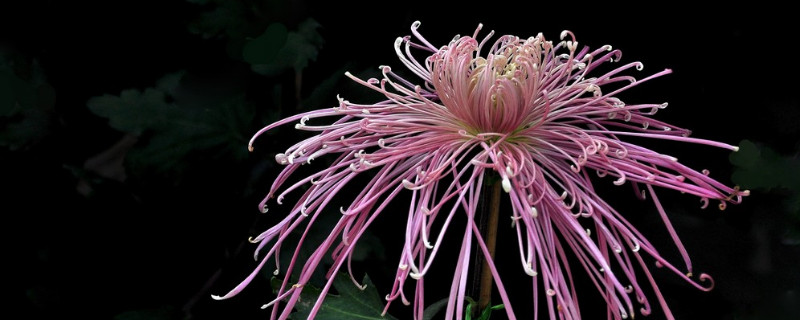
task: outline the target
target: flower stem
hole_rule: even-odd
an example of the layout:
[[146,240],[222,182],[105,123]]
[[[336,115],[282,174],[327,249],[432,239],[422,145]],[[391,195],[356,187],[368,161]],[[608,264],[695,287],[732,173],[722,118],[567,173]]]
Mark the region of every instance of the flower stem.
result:
[[[492,191],[489,207],[489,214],[486,226],[485,234],[486,243],[490,256],[488,259],[493,259],[495,251],[500,207],[501,183],[496,182],[491,185]],[[482,313],[485,309],[489,307],[491,300],[493,284],[492,274],[488,264],[487,259],[483,259],[483,264],[481,269],[480,286],[478,305],[478,310]]]

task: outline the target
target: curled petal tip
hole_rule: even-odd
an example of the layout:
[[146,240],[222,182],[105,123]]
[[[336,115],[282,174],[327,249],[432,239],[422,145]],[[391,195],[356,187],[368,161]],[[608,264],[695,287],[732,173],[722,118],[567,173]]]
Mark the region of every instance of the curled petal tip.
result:
[[530,263],[526,263],[523,267],[526,274],[527,274],[532,277],[536,277],[538,274],[539,273],[534,270],[533,270],[532,266]]
[[225,298],[226,297],[215,295],[211,295],[211,298],[215,300],[224,300]]

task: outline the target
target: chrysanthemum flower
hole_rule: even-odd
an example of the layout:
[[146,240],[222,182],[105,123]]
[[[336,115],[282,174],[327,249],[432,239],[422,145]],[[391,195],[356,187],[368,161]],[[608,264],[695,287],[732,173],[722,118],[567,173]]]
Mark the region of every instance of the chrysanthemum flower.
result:
[[[679,162],[676,158],[624,140],[633,137],[701,144],[736,151],[737,147],[723,143],[688,137],[689,131],[652,118],[667,103],[627,104],[617,97],[621,92],[672,71],[665,70],[638,79],[631,74],[644,67],[640,62],[626,63],[603,74],[592,74],[601,64],[619,62],[622,53],[608,45],[593,49],[579,46],[571,32],[564,31],[556,45],[540,34],[534,37],[502,36],[491,42],[493,32],[479,39],[480,25],[472,36],[459,37],[437,49],[418,33],[419,21],[412,24],[412,36],[397,39],[394,47],[402,63],[420,79],[405,79],[386,66],[381,67],[383,79],[360,80],[347,72],[349,78],[386,96],[386,101],[360,105],[340,98],[338,106],[294,115],[263,128],[253,138],[281,125],[297,122],[294,128],[317,133],[274,157],[284,168],[259,207],[265,213],[270,198],[281,204],[286,193],[308,187],[283,221],[251,240],[259,245],[255,255],[269,247],[255,271],[222,299],[235,295],[254,278],[272,256],[285,276],[277,298],[266,306],[273,306],[272,318],[286,319],[324,255],[331,254],[334,261],[327,274],[329,279],[310,315],[317,313],[336,273],[350,266],[350,256],[363,233],[400,192],[412,192],[405,226],[402,254],[398,259],[394,285],[385,299],[412,305],[416,320],[423,316],[426,273],[436,261],[444,236],[462,237],[459,258],[443,265],[455,265],[446,319],[462,319],[473,243],[485,257],[509,318],[516,319],[512,305],[475,220],[481,191],[488,174],[497,175],[510,203],[509,217],[519,243],[518,250],[501,250],[500,255],[519,254],[520,271],[530,275],[534,314],[543,300],[552,319],[580,319],[574,271],[582,268],[608,306],[608,319],[625,319],[638,309],[645,315],[651,312],[651,298],[644,295],[647,284],[669,319],[673,318],[643,256],[670,270],[703,291],[713,287],[710,276],[702,274],[694,281],[691,262],[654,191],[661,187],[700,197],[703,208],[716,199],[721,209],[729,202],[737,203],[749,192],[731,188]],[[632,186],[639,198],[650,198],[685,261],[679,267],[667,261],[643,235],[594,191],[596,182]],[[321,214],[342,215],[330,234],[306,261],[299,261],[296,249],[289,266],[280,266],[277,258],[283,242],[294,229],[303,228],[301,246],[311,227]],[[368,174],[370,179],[348,206],[331,210],[328,205],[357,175]],[[297,169],[320,157],[336,155],[333,164],[284,187]],[[451,230],[451,220],[466,219],[466,230]],[[303,267],[293,285],[288,277],[299,264]],[[580,263],[570,266],[569,258]],[[606,179],[592,180],[595,174]]]

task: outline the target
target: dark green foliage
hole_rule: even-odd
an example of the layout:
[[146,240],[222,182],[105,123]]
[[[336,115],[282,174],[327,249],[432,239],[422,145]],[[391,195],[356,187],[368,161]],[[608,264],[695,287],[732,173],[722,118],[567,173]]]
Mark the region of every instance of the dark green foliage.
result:
[[232,97],[223,103],[213,104],[184,103],[174,94],[181,89],[180,83],[183,73],[177,73],[166,76],[158,81],[158,86],[141,91],[134,89],[126,89],[118,96],[108,94],[90,99],[87,104],[90,110],[100,116],[108,119],[110,126],[120,131],[143,137],[129,153],[129,164],[140,170],[153,169],[157,172],[165,172],[178,169],[190,154],[201,152],[207,155],[232,156],[236,159],[242,159],[247,155],[246,148],[250,125],[254,116],[254,107],[246,102],[242,97]]
[[114,317],[113,320],[181,320],[180,311],[170,306],[163,306],[158,308],[143,309],[127,311],[119,314]]
[[730,162],[737,167],[732,176],[733,182],[747,189],[752,189],[758,192],[774,192],[786,194],[788,210],[796,219],[800,219],[800,159],[797,158],[797,154],[790,156],[783,156],[766,146],[760,146],[750,140],[744,140],[739,144],[740,150],[730,155]]
[[0,147],[6,147],[13,150],[27,146],[40,140],[47,134],[49,128],[52,124],[54,114],[55,90],[45,81],[44,74],[35,60],[31,62],[25,61],[20,55],[6,54],[0,50]]
[[[360,284],[366,287],[362,290],[355,285],[347,274],[341,273],[335,277],[333,284],[336,294],[328,294],[315,319],[320,320],[341,320],[372,319],[376,320],[387,319],[397,319],[389,315],[381,315],[385,302],[368,276],[364,276]],[[304,287],[294,313],[290,317],[296,320],[307,319],[322,290],[313,286],[308,285]],[[273,278],[272,283],[273,290],[277,291],[281,284],[280,280]]]
[[258,37],[247,42],[243,49],[243,57],[246,62],[253,64],[266,64],[271,63],[277,58],[279,51],[287,44],[288,30],[282,23],[273,23]]
[[286,31],[278,27],[268,28],[262,35],[246,44],[243,52],[245,61],[251,64],[253,71],[266,76],[274,76],[287,69],[292,69],[296,72],[300,72],[308,66],[309,62],[315,61],[323,41],[317,30],[321,26],[314,19],[308,19],[300,24],[297,31],[288,32],[283,42],[281,31]]

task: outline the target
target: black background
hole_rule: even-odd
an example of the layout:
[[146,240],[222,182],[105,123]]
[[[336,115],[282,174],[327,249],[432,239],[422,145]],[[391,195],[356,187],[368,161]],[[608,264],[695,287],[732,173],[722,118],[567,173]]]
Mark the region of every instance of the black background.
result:
[[[252,266],[251,249],[243,240],[274,223],[281,212],[260,216],[255,208],[279,168],[265,163],[297,136],[287,126],[256,152],[240,159],[222,155],[216,149],[194,153],[170,172],[129,175],[125,181],[93,177],[91,194],[80,193],[79,185],[87,179],[71,170],[124,137],[86,107],[92,97],[151,87],[165,74],[184,70],[201,84],[240,88],[258,110],[274,109],[272,93],[283,90],[280,100],[292,106],[292,71],[268,77],[250,72],[248,65],[230,54],[231,40],[223,35],[207,39],[190,31],[188,26],[215,4],[198,5],[182,1],[5,1],[0,7],[0,46],[31,64],[35,60],[55,92],[55,104],[41,137],[17,148],[0,150],[3,192],[4,292],[12,297],[5,301],[25,319],[64,317],[108,319],[121,316],[210,319],[264,319],[269,315],[257,308],[270,299],[266,280],[248,289],[238,298],[221,302],[211,301],[210,294],[223,294],[245,276]],[[636,88],[624,96],[631,101],[670,102],[670,107],[658,114],[659,119],[693,130],[693,136],[735,144],[746,138],[796,160],[799,145],[796,19],[787,8],[760,4],[706,8],[652,3],[633,5],[597,2],[587,5],[564,2],[491,2],[446,4],[431,1],[353,2],[272,1],[267,7],[275,10],[249,19],[284,23],[290,30],[308,17],[318,20],[324,43],[317,58],[303,72],[303,95],[310,94],[314,86],[345,66],[355,73],[385,64],[401,69],[392,47],[395,37],[406,35],[413,20],[422,21],[421,32],[435,45],[445,44],[456,34],[471,34],[479,22],[500,34],[533,35],[539,32],[556,41],[561,30],[572,30],[580,43],[594,47],[609,44],[623,51],[623,61],[643,61],[646,74],[670,68],[674,73]],[[709,293],[700,293],[664,271],[657,277],[678,319],[788,319],[792,311],[783,300],[796,301],[798,245],[785,239],[793,221],[782,203],[792,191],[756,190],[743,204],[723,211],[698,209],[697,198],[664,191],[667,210],[675,211],[674,222],[699,270],[714,275],[718,287]],[[724,149],[654,143],[654,148],[673,154],[693,168],[709,168],[713,176],[729,185],[733,168]],[[386,257],[381,263],[370,260],[357,268],[373,277],[381,295],[387,293],[402,231],[396,229],[398,218],[387,217],[372,230],[385,241]],[[649,206],[636,204],[630,191],[616,188],[611,196],[620,210],[650,213]],[[641,228],[660,228],[657,217],[631,218]],[[252,133],[266,123],[261,110],[243,131]],[[591,289],[580,297],[592,309],[592,299],[600,299]],[[355,101],[345,90],[353,88],[342,81],[336,93]],[[514,267],[515,243],[500,241],[507,246]],[[303,106],[307,109],[334,106],[334,96],[328,97],[327,105]],[[245,35],[256,37],[265,29],[256,27]],[[667,239],[654,241],[670,249]],[[284,107],[280,113],[285,117],[293,111]],[[450,285],[447,272],[441,283]],[[408,310],[397,307],[397,317]],[[662,319],[658,311],[649,318]]]

